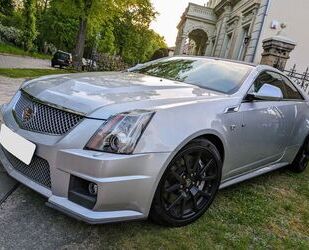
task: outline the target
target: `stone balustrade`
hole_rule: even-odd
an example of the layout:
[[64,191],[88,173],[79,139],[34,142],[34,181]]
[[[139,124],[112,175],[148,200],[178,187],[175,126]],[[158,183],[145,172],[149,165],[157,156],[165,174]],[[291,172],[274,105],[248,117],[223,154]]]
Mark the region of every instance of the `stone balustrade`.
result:
[[203,19],[213,21],[215,22],[217,19],[216,15],[214,13],[213,9],[209,8],[210,7],[196,5],[191,3],[189,6],[188,10],[187,15],[192,16],[194,16]]

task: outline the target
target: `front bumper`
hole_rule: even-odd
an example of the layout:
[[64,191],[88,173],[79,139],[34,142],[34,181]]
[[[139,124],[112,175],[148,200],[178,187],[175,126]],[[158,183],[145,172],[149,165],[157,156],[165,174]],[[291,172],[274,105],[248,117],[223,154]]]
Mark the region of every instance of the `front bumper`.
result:
[[[0,158],[3,165],[9,175],[39,193],[48,198],[47,205],[71,216],[92,224],[106,223],[147,218],[151,206],[152,198],[156,189],[158,177],[162,166],[167,157],[167,154],[147,154],[131,156],[122,156],[106,155],[97,158],[83,155],[82,150],[78,150],[59,152],[57,159],[58,164],[50,166],[52,187],[51,190],[39,184],[16,170],[8,160],[0,148]],[[93,209],[88,209],[70,201],[68,197],[69,184],[71,175],[96,183],[98,186],[98,195],[96,204]],[[101,172],[101,174],[93,175],[90,173],[89,169],[94,172]],[[83,171],[86,167],[89,171]]]
[[[46,187],[35,181],[28,176],[18,170],[7,157],[7,156],[0,146],[0,161],[10,176],[39,193],[48,198],[47,205],[63,212],[71,216],[92,224],[107,223],[121,221],[142,219],[147,218],[155,191],[170,153],[150,153],[130,155],[120,155],[90,151],[81,149],[94,132],[101,126],[102,122],[91,119],[86,119],[64,137],[50,136],[31,132],[19,128],[8,108],[7,108],[3,118],[4,123],[12,130],[37,145],[35,155],[47,161],[49,165],[50,171],[51,188]],[[69,200],[70,178],[73,176],[95,183],[98,187],[98,191],[96,203],[93,209],[86,208]]]

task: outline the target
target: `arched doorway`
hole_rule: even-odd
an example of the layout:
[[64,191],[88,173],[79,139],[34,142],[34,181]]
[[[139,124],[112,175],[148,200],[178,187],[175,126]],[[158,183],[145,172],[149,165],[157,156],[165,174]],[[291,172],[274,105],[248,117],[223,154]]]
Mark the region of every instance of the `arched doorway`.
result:
[[192,31],[191,31],[188,36],[188,53],[189,55],[204,56],[206,50],[208,38],[207,34],[204,30],[200,29],[196,29]]

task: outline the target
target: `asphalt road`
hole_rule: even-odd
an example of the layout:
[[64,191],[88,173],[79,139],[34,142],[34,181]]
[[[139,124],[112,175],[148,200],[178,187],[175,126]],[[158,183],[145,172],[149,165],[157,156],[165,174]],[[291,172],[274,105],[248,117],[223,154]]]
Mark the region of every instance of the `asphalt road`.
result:
[[14,55],[0,54],[0,68],[31,68],[48,69],[52,69],[51,65],[50,64],[50,60],[37,59],[29,57],[16,56]]

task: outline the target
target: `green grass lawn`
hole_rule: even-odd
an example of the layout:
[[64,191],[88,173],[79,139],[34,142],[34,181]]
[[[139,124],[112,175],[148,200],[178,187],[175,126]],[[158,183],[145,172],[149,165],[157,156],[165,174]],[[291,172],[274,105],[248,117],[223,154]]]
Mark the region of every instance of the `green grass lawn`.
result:
[[99,226],[95,227],[90,242],[98,248],[123,249],[305,249],[309,249],[309,168],[304,174],[295,174],[283,169],[278,171],[259,177],[220,191],[214,203],[205,215],[194,224],[181,228],[167,228],[158,226],[148,222],[133,222]]
[[20,48],[10,45],[2,43],[0,43],[0,53],[4,53],[11,54],[15,55],[28,56],[41,59],[51,59],[51,56],[49,55],[41,54],[39,53],[27,52]]
[[45,75],[60,74],[75,73],[75,71],[62,69],[24,69],[0,68],[0,75],[3,76],[13,78],[33,78],[43,76]]

